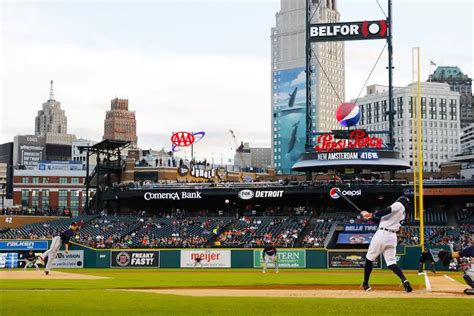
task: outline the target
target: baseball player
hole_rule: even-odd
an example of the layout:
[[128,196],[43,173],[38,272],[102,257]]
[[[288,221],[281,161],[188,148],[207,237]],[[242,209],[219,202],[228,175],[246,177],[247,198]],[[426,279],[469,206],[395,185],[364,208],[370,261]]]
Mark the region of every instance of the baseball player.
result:
[[383,253],[386,262],[389,269],[391,270],[399,277],[406,292],[412,292],[413,289],[400,268],[397,266],[396,261],[397,232],[405,219],[405,210],[411,204],[407,197],[401,196],[394,203],[385,209],[376,211],[373,214],[362,210],[361,215],[364,219],[379,222],[379,226],[370,243],[366,258],[364,270],[364,281],[362,285],[365,291],[371,291],[369,280],[373,265],[373,261]]
[[277,250],[274,246],[273,244],[267,244],[262,252],[262,257],[264,261],[264,266],[262,272],[262,273],[266,273],[266,270],[269,262],[273,263],[275,267],[275,273],[278,273],[279,271],[278,265]]
[[30,250],[26,258],[25,257],[25,262],[24,271],[28,268],[34,266],[38,272],[39,270],[40,272],[37,262],[38,256],[34,254],[32,250]]
[[418,273],[421,274],[424,272],[424,265],[426,262],[430,262],[431,266],[431,271],[434,273],[436,273],[435,262],[435,260],[432,253],[430,249],[425,250],[427,251],[422,252],[419,262],[419,268]]
[[202,258],[200,257],[196,257],[194,261],[194,265],[193,268],[195,268],[199,265],[202,269],[203,267],[202,262]]
[[461,268],[464,272],[463,278],[467,284],[470,288],[464,290],[464,293],[470,295],[474,295],[474,246],[470,246],[458,252],[449,252],[444,250],[439,252],[438,256],[440,260],[443,265],[448,266],[453,259],[461,260]]
[[47,276],[50,272],[51,266],[57,254],[60,249],[62,244],[66,245],[65,246],[65,251],[67,255],[69,248],[69,244],[70,240],[74,235],[78,227],[78,223],[72,223],[69,228],[53,238],[49,249],[41,255],[40,260],[44,265],[44,261],[48,256],[48,260],[44,271]]

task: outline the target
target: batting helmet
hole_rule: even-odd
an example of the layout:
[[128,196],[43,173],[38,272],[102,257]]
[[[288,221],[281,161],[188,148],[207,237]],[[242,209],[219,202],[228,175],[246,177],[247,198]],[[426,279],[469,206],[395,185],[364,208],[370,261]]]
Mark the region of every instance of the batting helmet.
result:
[[406,209],[410,204],[410,200],[407,197],[403,196],[399,197],[396,201],[396,202],[400,202]]

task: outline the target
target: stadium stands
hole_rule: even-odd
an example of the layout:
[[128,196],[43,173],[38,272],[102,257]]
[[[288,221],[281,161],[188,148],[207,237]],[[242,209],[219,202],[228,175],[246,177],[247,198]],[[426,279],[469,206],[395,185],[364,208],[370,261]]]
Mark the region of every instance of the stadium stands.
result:
[[[157,217],[147,217],[144,212],[131,216],[90,215],[71,218],[67,217],[57,220],[26,225],[0,233],[0,239],[45,239],[53,237],[66,228],[74,221],[83,221],[79,236],[75,241],[93,248],[192,248],[201,247],[263,247],[266,242],[272,242],[278,247],[324,247],[324,242],[332,226],[338,223],[362,223],[356,212],[323,212],[318,217],[304,216],[244,216],[240,218],[221,216],[204,215],[204,211],[192,216],[177,212]],[[473,214],[458,210],[456,217],[460,224],[455,226],[439,225],[429,225],[425,227],[425,240],[428,246],[444,244],[450,244],[457,248],[471,245],[471,236],[474,232],[474,226],[466,221]],[[419,245],[419,227],[414,225],[403,226],[398,235],[401,245]],[[432,222],[447,223],[446,212],[436,211],[429,211],[427,217]]]
[[303,216],[287,217],[280,216],[278,217],[257,217],[245,216],[241,218],[219,236],[217,241],[217,245],[223,247],[262,247],[268,242],[273,242],[278,247],[292,247],[308,222],[308,217]]

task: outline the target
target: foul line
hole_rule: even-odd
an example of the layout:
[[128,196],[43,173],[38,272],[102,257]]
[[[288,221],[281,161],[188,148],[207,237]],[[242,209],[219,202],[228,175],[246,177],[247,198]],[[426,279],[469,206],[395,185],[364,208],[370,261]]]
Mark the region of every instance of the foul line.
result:
[[423,272],[425,281],[426,289],[426,291],[431,292],[432,290],[428,275],[427,274],[426,272]]
[[451,281],[456,282],[457,282],[457,281],[445,274],[444,273],[444,277]]

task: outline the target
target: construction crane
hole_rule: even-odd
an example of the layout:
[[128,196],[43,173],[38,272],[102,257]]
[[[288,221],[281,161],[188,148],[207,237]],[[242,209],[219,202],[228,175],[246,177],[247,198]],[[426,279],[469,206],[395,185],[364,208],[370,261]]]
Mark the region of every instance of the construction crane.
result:
[[[244,146],[242,141],[240,145],[238,145],[237,139],[233,130],[229,130],[229,133],[230,131],[236,150],[236,154],[237,152],[240,162],[240,167],[245,167],[245,163],[243,154],[243,150]],[[235,166],[235,162],[234,160],[234,164]]]

